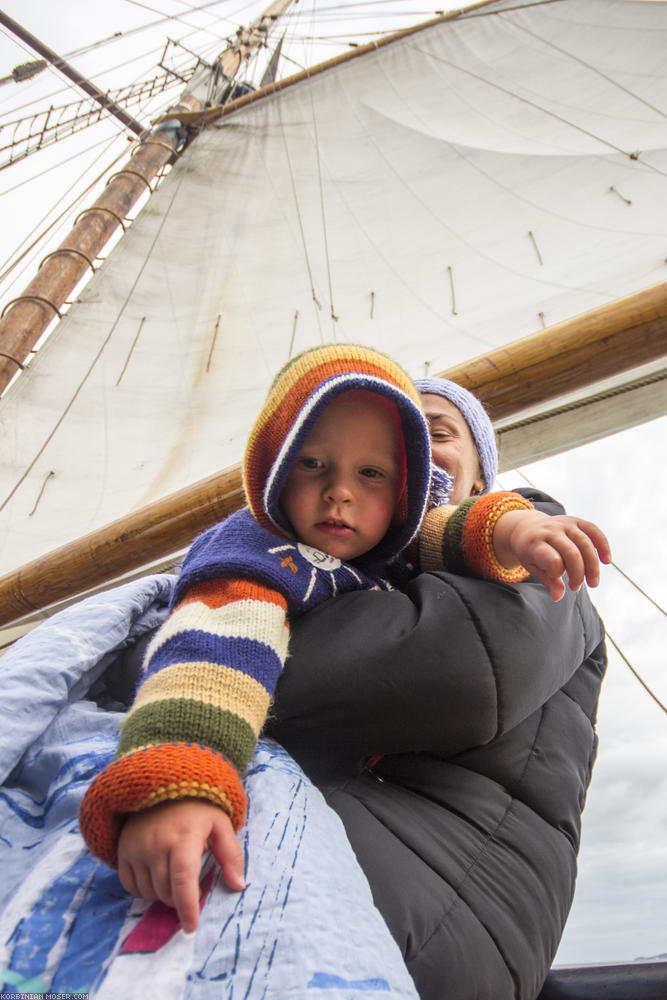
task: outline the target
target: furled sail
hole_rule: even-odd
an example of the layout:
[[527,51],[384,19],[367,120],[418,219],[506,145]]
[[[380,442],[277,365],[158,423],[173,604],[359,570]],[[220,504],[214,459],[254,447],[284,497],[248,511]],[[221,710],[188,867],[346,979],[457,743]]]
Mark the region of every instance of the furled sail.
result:
[[[187,149],[25,372],[0,400],[0,571],[4,572],[240,459],[246,433],[276,369],[292,354],[320,341],[354,339],[393,354],[414,376],[443,369],[665,279],[665,186],[667,182],[667,21],[664,4],[619,0],[564,0],[520,5],[506,0],[425,27],[214,120]],[[651,365],[655,409],[667,408],[660,364]]]

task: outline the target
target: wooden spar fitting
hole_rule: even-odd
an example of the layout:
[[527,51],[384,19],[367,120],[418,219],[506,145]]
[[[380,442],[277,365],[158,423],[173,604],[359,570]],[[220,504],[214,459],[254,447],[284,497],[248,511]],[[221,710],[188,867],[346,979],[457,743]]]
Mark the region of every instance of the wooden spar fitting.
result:
[[[443,373],[476,393],[491,408],[496,419],[514,414],[537,402],[545,402],[613,375],[667,355],[667,282],[599,308]],[[98,586],[187,546],[201,532],[244,504],[240,467],[234,466],[183,489],[0,577],[0,626],[52,604]]]

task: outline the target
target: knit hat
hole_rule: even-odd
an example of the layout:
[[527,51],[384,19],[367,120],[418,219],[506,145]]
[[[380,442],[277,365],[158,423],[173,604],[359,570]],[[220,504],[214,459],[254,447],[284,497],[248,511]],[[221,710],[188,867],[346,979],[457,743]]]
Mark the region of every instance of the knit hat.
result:
[[484,481],[484,493],[491,491],[498,469],[498,455],[495,434],[492,423],[481,402],[469,390],[447,379],[436,377],[416,379],[415,384],[420,393],[439,395],[453,403],[464,417],[471,431],[479,457]]
[[420,397],[412,381],[395,362],[377,351],[354,344],[332,344],[307,351],[299,355],[278,374],[249,437],[243,464],[244,486],[249,506],[256,520],[264,527],[292,537],[292,527],[278,505],[292,464],[321,413],[339,395],[354,390],[364,390],[376,393],[395,404],[400,419],[406,465],[404,486],[398,499],[394,519],[386,535],[373,551],[373,558],[387,560],[406,547],[418,531],[428,500],[431,466],[428,428],[420,406]]

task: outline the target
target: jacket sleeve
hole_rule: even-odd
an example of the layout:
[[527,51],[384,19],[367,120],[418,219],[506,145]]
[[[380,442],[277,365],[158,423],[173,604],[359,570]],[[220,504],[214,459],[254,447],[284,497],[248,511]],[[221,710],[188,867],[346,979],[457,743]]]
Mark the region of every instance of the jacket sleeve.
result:
[[[420,751],[453,755],[484,744],[519,724],[563,687],[603,637],[602,625],[585,591],[567,593],[556,604],[542,585],[530,579],[516,585],[442,573],[421,573],[402,592],[349,594],[323,605],[294,624],[290,660],[278,686],[269,732],[302,762],[312,757],[312,772],[317,773],[320,761],[350,773],[371,755]],[[558,511],[562,508],[540,505],[542,509]]]

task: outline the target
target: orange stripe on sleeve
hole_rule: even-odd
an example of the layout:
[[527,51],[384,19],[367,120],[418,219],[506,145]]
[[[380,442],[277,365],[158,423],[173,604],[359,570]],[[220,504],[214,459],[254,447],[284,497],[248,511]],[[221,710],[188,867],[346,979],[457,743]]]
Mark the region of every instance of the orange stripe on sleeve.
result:
[[179,608],[189,603],[200,602],[212,609],[221,607],[234,602],[244,600],[255,600],[276,605],[286,611],[287,603],[283,595],[276,591],[252,580],[244,580],[236,578],[220,578],[197,584],[190,588],[175,608]]

